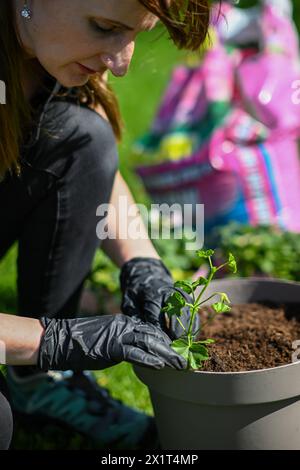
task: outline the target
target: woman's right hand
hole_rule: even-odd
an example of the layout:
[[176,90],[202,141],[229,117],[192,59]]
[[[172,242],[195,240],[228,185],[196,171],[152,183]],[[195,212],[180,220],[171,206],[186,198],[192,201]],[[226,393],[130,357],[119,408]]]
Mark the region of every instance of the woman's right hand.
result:
[[76,370],[100,370],[124,361],[156,369],[160,369],[166,366],[176,369],[184,369],[187,365],[186,360],[176,353],[170,346],[171,340],[161,329],[149,323],[145,323],[140,320],[121,314],[94,317],[70,319],[49,319],[45,317],[40,320],[45,330],[40,343],[38,358],[38,366],[43,370],[65,370],[69,369]]

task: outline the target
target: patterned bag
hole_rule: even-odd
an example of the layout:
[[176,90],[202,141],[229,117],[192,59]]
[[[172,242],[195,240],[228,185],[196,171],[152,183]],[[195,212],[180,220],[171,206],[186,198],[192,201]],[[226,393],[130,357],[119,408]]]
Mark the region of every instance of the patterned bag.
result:
[[[229,48],[221,40],[220,31],[224,25],[216,24],[214,46],[206,53],[202,62],[198,67],[190,68],[181,65],[175,69],[150,133],[138,142],[137,147],[148,163],[136,169],[154,203],[205,204],[205,231],[208,236],[214,227],[225,224],[232,220],[253,225],[262,224],[278,225],[292,231],[300,231],[300,219],[298,206],[300,199],[300,167],[297,141],[300,131],[300,106],[292,102],[293,85],[300,75],[298,41],[291,18],[283,15],[267,1],[260,15],[260,35],[258,39],[259,49]],[[287,36],[289,40],[289,51],[285,50]],[[226,13],[232,7],[226,6]]]

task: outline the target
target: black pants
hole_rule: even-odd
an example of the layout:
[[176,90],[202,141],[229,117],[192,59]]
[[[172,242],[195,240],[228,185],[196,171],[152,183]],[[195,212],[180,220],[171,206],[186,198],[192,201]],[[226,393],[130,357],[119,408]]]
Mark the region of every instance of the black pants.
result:
[[110,125],[94,111],[70,101],[59,99],[52,101],[42,122],[42,131],[36,143],[23,151],[23,169],[21,178],[10,176],[0,184],[0,260],[13,243],[18,240],[18,256],[17,263],[18,313],[23,316],[38,317],[45,315],[49,317],[71,317],[76,316],[82,285],[89,272],[95,252],[100,243],[96,235],[96,226],[100,219],[96,215],[96,209],[101,204],[109,202],[113,184],[118,165],[118,159],[114,136]]
[[[14,242],[18,240],[18,252],[17,265],[18,315],[38,318],[45,315],[52,318],[64,318],[76,316],[83,283],[89,272],[94,255],[101,242],[96,235],[96,226],[100,219],[96,217],[96,209],[101,204],[109,202],[118,165],[118,159],[114,136],[110,125],[94,111],[70,101],[58,99],[51,102],[42,121],[42,131],[34,144],[22,150],[22,177],[10,176],[0,183],[0,260]],[[12,421],[9,404],[1,391],[4,387],[0,388],[0,448],[7,448],[11,437]],[[22,371],[26,372],[27,368],[22,367]]]
[[10,444],[12,436],[13,428],[13,423],[12,412],[7,398],[8,394],[7,389],[4,378],[0,371],[0,450],[7,450]]

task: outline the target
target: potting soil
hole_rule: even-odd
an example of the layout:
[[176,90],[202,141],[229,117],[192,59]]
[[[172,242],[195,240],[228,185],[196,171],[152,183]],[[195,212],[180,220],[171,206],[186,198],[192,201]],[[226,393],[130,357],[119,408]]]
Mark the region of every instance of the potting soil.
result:
[[300,360],[300,304],[289,304],[281,305],[268,303],[264,304],[254,304],[234,305],[229,313],[220,314],[205,326],[204,323],[213,311],[211,307],[205,307],[200,314],[201,320],[204,326],[199,339],[212,338],[217,342],[208,346],[210,359],[203,363],[202,371],[225,372],[247,371],[275,367],[288,364],[293,362],[292,356],[295,351],[294,341],[299,340],[298,351]]

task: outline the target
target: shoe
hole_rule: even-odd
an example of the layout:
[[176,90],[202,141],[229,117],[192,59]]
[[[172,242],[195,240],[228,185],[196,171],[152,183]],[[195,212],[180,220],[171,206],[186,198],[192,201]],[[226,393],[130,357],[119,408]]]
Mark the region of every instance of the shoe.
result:
[[63,425],[92,439],[99,448],[107,448],[128,450],[137,449],[159,449],[159,444],[157,432],[154,418],[148,416],[125,405],[119,400],[113,399],[107,390],[99,386],[90,372],[73,373],[72,371],[60,372],[37,372],[31,375],[23,377],[18,376],[13,367],[7,367],[7,381],[11,397],[12,410],[23,419],[50,421]]

